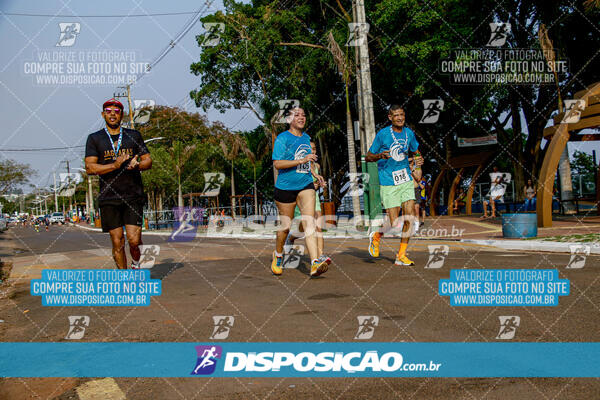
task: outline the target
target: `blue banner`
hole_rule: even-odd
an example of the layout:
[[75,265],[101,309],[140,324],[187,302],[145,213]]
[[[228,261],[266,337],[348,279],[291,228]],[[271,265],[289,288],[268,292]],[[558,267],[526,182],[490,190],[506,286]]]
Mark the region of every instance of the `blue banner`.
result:
[[30,284],[30,292],[32,296],[41,296],[43,306],[150,306],[151,296],[159,296],[162,292],[162,282],[157,279],[152,279],[149,269],[124,270],[116,269],[98,269],[52,270],[44,269],[42,273],[42,279],[31,279]]
[[559,279],[558,270],[553,269],[461,269],[459,270],[450,270],[450,279],[440,279],[438,284],[439,296],[450,296],[450,305],[455,306],[557,306],[559,302],[559,296],[566,296],[570,294],[570,282],[566,279]]
[[299,342],[255,343],[64,343],[0,343],[0,376],[5,377],[599,377],[600,343],[370,343],[364,342],[338,343],[303,343]]

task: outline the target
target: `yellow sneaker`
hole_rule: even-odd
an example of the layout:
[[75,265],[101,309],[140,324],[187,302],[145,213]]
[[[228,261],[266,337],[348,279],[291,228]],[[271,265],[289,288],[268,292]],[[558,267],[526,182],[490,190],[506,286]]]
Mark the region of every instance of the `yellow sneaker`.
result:
[[397,256],[394,264],[396,265],[409,266],[413,266],[414,264],[415,263],[411,260],[405,255],[404,255],[400,257]]
[[373,239],[376,232],[371,232],[369,236],[369,245],[368,249],[369,253],[372,257],[379,257],[379,241],[380,240],[376,241]]
[[276,256],[275,252],[273,252],[273,257],[271,267],[272,273],[275,275],[281,275],[283,272],[282,263],[283,265],[283,256],[279,257]]
[[329,257],[322,255],[321,257],[314,262],[311,266],[311,270],[310,275],[311,277],[315,277],[320,275],[324,273],[328,270],[328,266],[331,262],[331,259]]

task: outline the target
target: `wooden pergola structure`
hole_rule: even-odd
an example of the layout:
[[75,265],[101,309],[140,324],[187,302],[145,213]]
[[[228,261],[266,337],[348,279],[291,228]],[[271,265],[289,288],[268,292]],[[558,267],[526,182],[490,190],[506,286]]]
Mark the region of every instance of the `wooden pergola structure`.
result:
[[[538,180],[537,203],[537,215],[538,227],[552,227],[552,200],[554,181],[560,157],[566,146],[568,141],[591,141],[600,140],[600,134],[577,135],[576,131],[583,129],[600,127],[600,81],[581,91],[575,93],[574,99],[584,100],[585,108],[581,111],[574,107],[566,113],[560,113],[553,118],[554,125],[544,129],[543,134],[545,139],[550,141],[543,162]],[[579,121],[574,123],[564,123],[565,115],[568,120],[580,112]],[[600,201],[600,192],[597,181],[596,194],[596,201]]]
[[431,192],[431,198],[430,215],[433,216],[437,215],[437,210],[440,185],[447,171],[458,171],[452,182],[448,198],[448,216],[453,215],[452,205],[454,201],[456,190],[462,178],[466,168],[477,167],[473,174],[469,188],[467,192],[467,197],[465,203],[466,215],[472,215],[472,199],[476,182],[480,175],[487,165],[487,163],[493,156],[495,152],[490,151],[474,154],[469,154],[453,157],[444,165],[435,180]]

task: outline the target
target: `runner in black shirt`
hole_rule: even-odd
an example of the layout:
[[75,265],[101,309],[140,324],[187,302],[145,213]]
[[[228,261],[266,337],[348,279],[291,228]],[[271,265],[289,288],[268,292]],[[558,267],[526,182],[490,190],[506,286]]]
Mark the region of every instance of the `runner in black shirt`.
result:
[[87,173],[91,175],[99,175],[100,189],[99,198],[100,214],[103,232],[109,232],[112,241],[113,255],[118,269],[127,269],[127,259],[124,248],[125,244],[123,230],[125,228],[132,258],[131,269],[139,268],[142,220],[145,197],[140,171],[150,169],[152,165],[152,160],[139,132],[121,127],[123,112],[123,104],[117,100],[111,99],[104,103],[102,115],[106,123],[106,127],[89,135],[86,143],[85,162]]

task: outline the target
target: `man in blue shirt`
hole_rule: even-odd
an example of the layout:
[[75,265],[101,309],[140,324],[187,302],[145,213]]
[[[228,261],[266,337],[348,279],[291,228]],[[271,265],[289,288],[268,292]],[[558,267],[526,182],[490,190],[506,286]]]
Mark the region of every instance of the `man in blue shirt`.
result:
[[289,129],[279,134],[275,140],[272,157],[273,163],[278,172],[274,190],[274,198],[282,224],[277,232],[276,245],[271,266],[272,274],[281,275],[283,271],[283,248],[291,223],[294,218],[294,211],[297,204],[301,212],[306,244],[311,258],[311,277],[319,276],[328,270],[331,259],[319,252],[316,234],[315,219],[315,186],[313,182],[313,174],[320,185],[324,184],[323,178],[314,171],[311,164],[317,161],[317,155],[312,153],[309,135],[302,131],[306,122],[305,112],[300,108],[293,108],[288,117]]
[[[381,198],[392,228],[398,228],[402,223],[401,245],[395,261],[395,265],[415,265],[406,255],[406,251],[410,235],[410,231],[414,217],[414,210],[415,194],[411,171],[409,164],[409,156],[413,156],[415,168],[420,170],[423,160],[418,150],[419,144],[413,131],[405,125],[405,113],[402,107],[398,105],[394,105],[389,108],[388,118],[391,122],[390,126],[385,127],[378,132],[366,156],[366,162],[377,162]],[[384,231],[375,231],[370,234],[369,254],[374,257],[379,257],[379,245],[380,239],[383,235]],[[402,219],[399,219],[400,209],[402,209]]]

